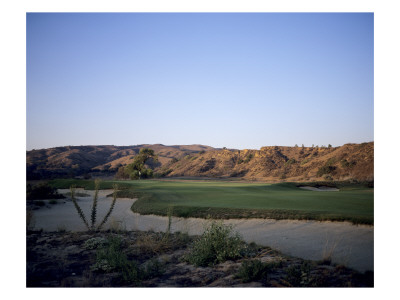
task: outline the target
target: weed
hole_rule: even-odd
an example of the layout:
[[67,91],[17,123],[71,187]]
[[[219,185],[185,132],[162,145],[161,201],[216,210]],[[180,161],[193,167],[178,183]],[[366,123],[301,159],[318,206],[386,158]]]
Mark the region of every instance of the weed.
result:
[[339,243],[340,243],[341,239],[335,241],[331,243],[330,242],[328,237],[326,237],[326,242],[323,251],[322,255],[322,259],[320,262],[320,264],[330,265],[332,261],[332,256],[334,251]]
[[62,233],[68,232],[67,231],[66,226],[63,224],[59,224],[57,227],[57,232]]
[[155,255],[159,255],[164,252],[165,252],[170,249],[172,245],[168,239],[166,239],[164,234],[159,235],[155,234],[156,235],[147,234],[146,235],[142,235],[138,237],[135,247],[137,251],[136,251],[139,256],[148,258],[153,256]]
[[168,237],[170,233],[171,229],[172,220],[173,212],[173,206],[172,205],[168,206],[167,214],[168,220],[168,221],[166,233],[167,238]]
[[109,230],[116,233],[126,231],[126,225],[122,222],[124,221],[118,221],[112,217],[111,217],[109,225]]
[[236,259],[242,257],[245,250],[245,245],[238,233],[233,233],[232,226],[225,225],[221,222],[214,221],[206,228],[203,234],[194,244],[190,253],[185,257],[188,262],[197,266],[209,266],[223,262],[229,259]]

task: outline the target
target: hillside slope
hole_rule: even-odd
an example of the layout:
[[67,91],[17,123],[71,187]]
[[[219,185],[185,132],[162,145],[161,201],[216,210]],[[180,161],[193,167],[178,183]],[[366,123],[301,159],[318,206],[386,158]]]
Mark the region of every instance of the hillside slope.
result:
[[248,180],[289,181],[344,180],[372,181],[374,177],[374,142],[358,144],[347,144],[340,147],[293,147],[273,146],[263,147],[259,150],[216,149],[208,146],[196,145],[186,145],[167,146],[159,144],[151,145],[121,146],[73,146],[27,151],[27,179],[34,179],[54,177],[70,177],[79,175],[90,174],[114,175],[119,168],[131,163],[141,148],[152,148],[158,157],[158,162],[150,161],[147,166],[152,168],[157,176],[178,177],[184,177],[240,178]]

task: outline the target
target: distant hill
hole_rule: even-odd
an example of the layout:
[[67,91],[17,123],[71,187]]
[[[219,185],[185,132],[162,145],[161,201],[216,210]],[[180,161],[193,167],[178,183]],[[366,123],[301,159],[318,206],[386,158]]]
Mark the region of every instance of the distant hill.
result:
[[133,162],[134,157],[138,154],[141,148],[152,148],[158,157],[158,161],[149,161],[148,167],[153,168],[155,176],[164,177],[191,177],[232,178],[251,180],[282,181],[350,180],[369,181],[374,180],[374,142],[358,144],[346,144],[340,147],[293,147],[273,146],[263,147],[259,150],[216,149],[212,147],[200,145],[184,145],[166,146],[161,144],[126,146],[69,146],[27,151],[27,179],[33,179],[102,175],[114,176],[119,168]]

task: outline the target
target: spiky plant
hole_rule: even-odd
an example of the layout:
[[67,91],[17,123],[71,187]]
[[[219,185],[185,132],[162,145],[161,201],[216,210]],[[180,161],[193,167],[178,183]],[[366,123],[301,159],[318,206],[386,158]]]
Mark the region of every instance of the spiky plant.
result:
[[103,220],[97,228],[97,230],[101,230],[101,227],[106,223],[114,208],[117,198],[118,186],[117,184],[113,184],[113,199],[109,210],[105,216]]
[[75,198],[75,191],[76,187],[74,185],[70,187],[71,197],[71,198],[76,209],[80,218],[81,218],[88,230],[90,230],[90,228],[85,216],[82,210],[78,204]]
[[91,230],[94,230],[95,228],[96,219],[97,211],[97,207],[98,193],[100,184],[100,180],[98,179],[96,179],[95,182],[95,192],[93,200],[92,208],[91,213]]
[[168,207],[167,213],[168,221],[167,230],[167,234],[170,234],[171,228],[172,219],[173,213],[173,206],[171,205],[169,206]]
[[75,186],[71,186],[70,188],[71,194],[71,198],[78,213],[78,214],[82,220],[89,231],[97,231],[101,230],[102,226],[106,223],[114,208],[117,198],[118,185],[114,184],[113,187],[114,191],[113,192],[113,199],[110,208],[104,218],[100,224],[97,228],[95,227],[96,221],[97,211],[98,189],[99,191],[100,181],[96,179],[95,184],[95,192],[93,200],[92,208],[91,213],[91,226],[89,226],[89,224],[86,219],[85,215],[80,207],[77,202],[75,196]]

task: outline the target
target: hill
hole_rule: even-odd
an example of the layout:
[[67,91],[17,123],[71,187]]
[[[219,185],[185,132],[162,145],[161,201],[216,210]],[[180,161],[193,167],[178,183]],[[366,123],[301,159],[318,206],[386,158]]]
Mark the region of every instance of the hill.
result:
[[201,145],[182,145],[166,146],[161,144],[126,146],[69,146],[27,151],[26,156],[28,179],[101,175],[106,176],[114,176],[119,168],[131,163],[141,148],[149,148],[154,150],[158,157],[157,161],[150,160],[147,166],[153,169],[156,176],[161,177],[194,177],[233,178],[251,180],[282,181],[350,180],[365,181],[374,181],[374,142],[359,144],[348,144],[338,147],[295,147],[273,146],[263,147],[259,150],[218,149]]

